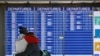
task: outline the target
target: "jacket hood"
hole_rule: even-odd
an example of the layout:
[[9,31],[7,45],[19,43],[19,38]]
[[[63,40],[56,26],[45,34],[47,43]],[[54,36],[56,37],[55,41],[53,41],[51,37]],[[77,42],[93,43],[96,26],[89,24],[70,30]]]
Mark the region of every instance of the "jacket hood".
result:
[[39,42],[38,38],[36,36],[26,35],[24,37],[26,41],[30,44],[38,44]]

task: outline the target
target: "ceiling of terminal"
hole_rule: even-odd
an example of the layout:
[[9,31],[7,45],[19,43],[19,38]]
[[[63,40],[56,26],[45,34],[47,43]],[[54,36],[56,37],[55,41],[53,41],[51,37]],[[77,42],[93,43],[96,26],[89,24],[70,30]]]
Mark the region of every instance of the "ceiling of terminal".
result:
[[0,0],[0,3],[99,3],[100,1],[100,0]]

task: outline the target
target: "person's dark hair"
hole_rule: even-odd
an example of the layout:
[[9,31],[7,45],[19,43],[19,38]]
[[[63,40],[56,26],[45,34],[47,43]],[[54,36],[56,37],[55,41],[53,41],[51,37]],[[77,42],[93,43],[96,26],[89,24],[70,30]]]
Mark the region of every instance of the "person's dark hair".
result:
[[20,26],[19,25],[19,30],[20,34],[26,34],[28,32],[27,29],[27,28]]

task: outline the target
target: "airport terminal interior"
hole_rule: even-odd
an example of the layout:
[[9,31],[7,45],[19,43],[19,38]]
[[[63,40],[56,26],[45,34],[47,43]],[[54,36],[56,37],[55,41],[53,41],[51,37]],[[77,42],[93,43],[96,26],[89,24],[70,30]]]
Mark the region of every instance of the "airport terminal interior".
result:
[[21,26],[26,27],[29,32],[34,32],[35,36],[39,39],[39,43],[38,45],[41,51],[42,50],[47,50],[50,54],[52,56],[100,56],[100,0],[0,0],[0,56],[14,56],[15,52],[16,54],[16,49],[15,44],[17,40],[19,35],[20,35],[18,27]]

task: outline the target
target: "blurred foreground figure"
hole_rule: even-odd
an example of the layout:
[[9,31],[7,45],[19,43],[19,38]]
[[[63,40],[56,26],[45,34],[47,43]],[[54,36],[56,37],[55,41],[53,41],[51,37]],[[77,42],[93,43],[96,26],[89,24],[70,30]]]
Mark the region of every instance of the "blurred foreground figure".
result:
[[17,41],[16,42],[16,55],[14,56],[40,56],[40,51],[38,45],[39,42],[37,37],[35,36],[33,32],[28,32],[26,28],[24,27],[19,27],[20,35]]
[[28,44],[26,40],[24,38],[25,34],[27,34],[27,29],[24,27],[20,26],[19,29],[20,34],[19,35],[18,40],[17,38],[15,46],[16,48],[16,54],[23,52],[24,52]]

